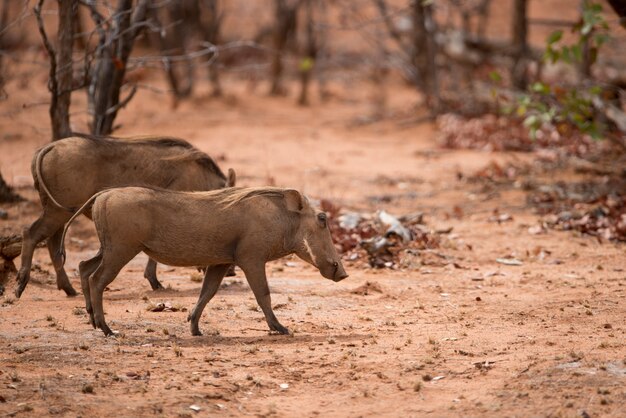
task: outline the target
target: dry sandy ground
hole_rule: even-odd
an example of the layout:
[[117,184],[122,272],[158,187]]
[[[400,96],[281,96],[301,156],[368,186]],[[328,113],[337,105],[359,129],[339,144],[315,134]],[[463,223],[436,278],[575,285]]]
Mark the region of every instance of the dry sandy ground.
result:
[[[369,111],[366,100],[342,98],[340,91],[330,103],[305,109],[294,107],[294,98],[270,98],[228,85],[232,97],[216,101],[203,94],[171,112],[168,97],[149,92],[139,96],[120,117],[121,135],[158,133],[182,136],[236,170],[242,185],[273,184],[296,187],[313,196],[327,198],[344,207],[371,212],[382,208],[397,215],[423,210],[429,228],[453,228],[453,234],[438,251],[450,261],[431,264],[425,254],[408,270],[373,270],[346,262],[350,277],[339,284],[324,280],[313,268],[294,258],[267,265],[277,317],[295,332],[293,336],[268,335],[266,324],[241,273],[226,281],[201,318],[202,337],[191,337],[186,317],[200,292],[194,269],[159,267],[160,279],[169,289],[154,292],[142,276],[144,255],[127,266],[105,294],[107,321],[120,336],[108,339],[88,325],[82,296],[70,299],[56,289],[46,250],[37,250],[32,280],[20,301],[12,298],[13,282],[0,302],[0,416],[303,416],[624,416],[626,401],[625,247],[563,232],[530,235],[527,228],[537,221],[520,190],[504,190],[487,198],[477,187],[457,180],[457,172],[472,173],[492,160],[532,157],[438,149],[431,127],[384,122],[354,127],[351,122]],[[3,174],[31,201],[4,207],[10,219],[0,223],[3,233],[31,223],[39,213],[36,195],[28,186],[30,157],[36,147],[47,142],[47,118],[45,105],[14,112],[21,104],[46,100],[46,91],[12,92],[12,103],[2,103],[0,162]],[[81,218],[70,232],[67,267],[75,287],[79,287],[76,272],[78,262],[97,252],[97,242],[90,221]],[[390,107],[404,111],[414,104],[412,93],[400,94],[391,97]],[[494,208],[512,215],[513,221],[500,224],[487,221]],[[149,312],[148,306],[167,301],[179,312]],[[523,266],[503,266],[494,260],[508,255],[521,259]],[[78,115],[75,129],[84,130],[83,115]],[[369,282],[367,295],[352,292]],[[386,203],[372,198],[384,194],[392,196]]]

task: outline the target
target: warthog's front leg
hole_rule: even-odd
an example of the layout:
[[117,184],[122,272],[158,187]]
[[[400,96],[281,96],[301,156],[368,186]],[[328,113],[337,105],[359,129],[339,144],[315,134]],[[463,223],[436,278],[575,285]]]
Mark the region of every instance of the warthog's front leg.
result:
[[279,334],[288,335],[289,331],[287,328],[281,325],[275,316],[272,309],[270,291],[267,282],[264,263],[262,264],[240,265],[254,294],[256,299],[264,314],[270,330],[278,332]]
[[191,322],[191,335],[198,336],[202,335],[199,329],[199,320],[206,305],[213,297],[216,293],[221,283],[226,272],[230,266],[228,265],[217,265],[215,266],[208,266],[206,270],[200,296],[198,302],[190,313],[187,320]]
[[144,271],[144,276],[149,282],[151,286],[152,290],[157,290],[164,289],[163,285],[159,281],[157,278],[157,262],[151,258],[149,258]]

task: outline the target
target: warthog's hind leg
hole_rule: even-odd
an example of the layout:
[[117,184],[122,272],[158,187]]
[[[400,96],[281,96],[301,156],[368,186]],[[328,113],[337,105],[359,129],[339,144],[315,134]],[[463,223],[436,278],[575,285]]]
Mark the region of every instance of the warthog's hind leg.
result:
[[227,277],[237,276],[236,275],[235,265],[233,264],[231,265],[230,265],[225,275]]
[[149,282],[153,290],[157,290],[164,289],[163,285],[159,281],[157,278],[157,262],[151,258],[149,258],[144,271],[144,276]]
[[270,291],[267,282],[264,264],[255,264],[249,265],[240,265],[254,294],[256,299],[264,314],[270,330],[278,332],[279,334],[288,335],[289,331],[287,328],[281,325],[274,314],[272,309]]
[[229,265],[218,265],[214,266],[208,266],[206,270],[200,296],[198,302],[190,313],[187,320],[191,322],[191,335],[198,336],[202,335],[199,329],[199,320],[206,305],[213,297],[219,288],[225,274],[229,267]]
[[41,217],[39,218],[29,227],[24,228],[23,233],[23,237],[21,259],[21,266],[16,278],[18,283],[15,294],[18,299],[23,292],[30,278],[30,271],[32,263],[32,259],[35,248],[38,243],[49,237],[61,228],[69,218],[71,214],[64,212],[60,212],[53,211],[52,213],[44,211]]
[[95,271],[99,266],[102,260],[102,251],[100,250],[94,257],[88,260],[82,261],[79,265],[79,270],[81,281],[81,286],[83,294],[85,301],[86,310],[89,315],[90,320],[90,324],[95,328],[95,324],[91,299],[89,283],[89,278]]
[[67,296],[76,296],[77,292],[72,286],[69,280],[63,265],[63,258],[60,252],[61,244],[62,246],[61,240],[63,232],[63,228],[59,228],[47,241],[47,245],[51,260],[56,273],[57,283],[57,288],[64,291]]
[[103,306],[103,294],[104,290],[115,278],[121,269],[135,256],[139,253],[139,250],[135,251],[122,247],[118,242],[118,246],[114,252],[105,248],[102,249],[103,253],[101,262],[93,274],[89,279],[89,288],[91,303],[93,310],[93,320],[95,327],[100,328],[104,333],[106,337],[114,334],[105,322]]

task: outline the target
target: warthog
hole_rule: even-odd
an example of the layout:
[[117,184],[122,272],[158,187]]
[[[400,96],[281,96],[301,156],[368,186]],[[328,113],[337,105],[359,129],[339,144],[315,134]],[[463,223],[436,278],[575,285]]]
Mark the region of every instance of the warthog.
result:
[[[81,135],[63,139],[47,145],[36,152],[32,161],[31,170],[43,207],[43,213],[31,226],[24,229],[20,269],[17,276],[18,284],[15,292],[18,299],[28,283],[34,248],[40,242],[46,239],[50,255],[57,277],[57,288],[65,291],[68,296],[75,296],[76,292],[68,280],[59,252],[63,227],[75,211],[97,192],[108,188],[135,185],[153,186],[174,190],[195,191],[206,191],[235,185],[235,172],[231,169],[227,178],[214,161],[207,155],[183,140],[169,137],[141,137],[117,139]],[[162,288],[156,276],[156,262],[149,260],[144,273],[153,289]],[[85,215],[91,217],[88,210]]]
[[306,199],[297,190],[273,188],[230,188],[205,192],[179,192],[137,187],[127,187],[102,191],[87,201],[69,221],[66,230],[74,218],[90,207],[101,245],[100,251],[91,259],[81,262],[79,266],[82,288],[92,325],[108,335],[113,333],[104,320],[102,300],[104,290],[115,278],[121,269],[141,251],[160,262],[176,266],[207,266],[199,299],[188,318],[193,335],[201,335],[198,324],[203,309],[215,294],[229,266],[233,263],[242,269],[271,330],[288,335],[288,329],[281,325],[272,311],[271,300],[265,272],[265,263],[293,253],[317,268],[324,277],[336,281],[344,279],[347,275],[332,241],[325,213],[315,211]]

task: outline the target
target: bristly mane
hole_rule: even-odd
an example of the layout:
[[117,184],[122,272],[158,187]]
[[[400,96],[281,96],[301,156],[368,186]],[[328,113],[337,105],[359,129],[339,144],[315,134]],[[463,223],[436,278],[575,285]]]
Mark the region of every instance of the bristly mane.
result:
[[230,207],[246,199],[247,199],[259,196],[275,197],[284,198],[284,189],[272,187],[250,187],[246,188],[238,187],[230,187],[213,192],[223,195],[220,203],[224,204],[226,207]]
[[121,143],[128,145],[144,145],[162,147],[166,148],[173,147],[182,147],[187,151],[174,159],[182,159],[194,161],[226,181],[226,176],[220,168],[210,156],[194,147],[194,146],[185,140],[176,137],[160,136],[156,137],[146,136],[138,136],[122,138],[111,136],[104,136],[81,133],[72,133],[73,136],[92,141],[96,144],[105,145],[113,145]]
[[178,146],[187,149],[195,149],[194,146],[185,140],[179,138],[166,136],[135,136],[122,138],[113,136],[105,136],[90,134],[73,132],[71,136],[78,137],[104,145],[113,144],[121,142],[131,145],[150,145],[166,147],[171,147]]

